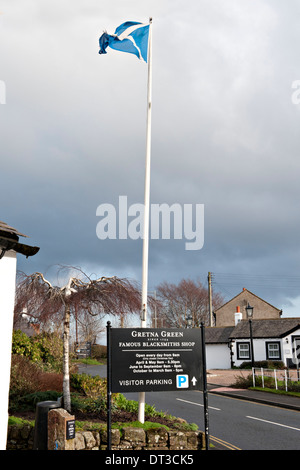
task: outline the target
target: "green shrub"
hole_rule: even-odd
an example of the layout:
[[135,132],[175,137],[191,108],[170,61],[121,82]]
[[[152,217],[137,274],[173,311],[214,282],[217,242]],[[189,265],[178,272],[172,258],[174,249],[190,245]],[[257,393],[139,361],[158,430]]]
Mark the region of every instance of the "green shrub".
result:
[[[71,374],[70,381],[72,388],[75,392],[72,396],[72,408],[74,407],[80,411],[93,412],[102,410],[106,410],[107,392],[107,379],[96,376],[92,376],[88,374]],[[138,402],[131,400],[127,400],[121,393],[113,393],[111,396],[111,400],[112,408],[137,413],[138,411]],[[165,414],[156,411],[155,407],[145,404],[145,414],[148,416],[161,416]]]
[[[300,382],[288,380],[288,391],[290,392],[294,392],[299,393],[300,391]],[[278,390],[286,391],[286,386],[285,381],[278,381],[277,386],[278,384]],[[275,387],[275,386],[276,385],[272,386]]]
[[[123,394],[120,393],[115,396],[114,404],[118,409],[134,413],[138,413],[138,402],[133,400],[127,400]],[[145,406],[145,413],[148,417],[161,416],[165,416],[165,413],[161,412],[158,412],[154,406],[146,403]]]
[[31,338],[24,333],[20,330],[13,331],[12,346],[12,354],[15,355],[23,356],[29,359],[34,362],[38,362],[41,361],[41,352],[38,344],[34,343]]
[[[261,361],[255,361],[254,363],[254,367],[256,368],[275,369],[285,369],[285,364],[281,361],[272,361],[265,360]],[[252,367],[252,363],[248,361],[244,361],[239,367],[239,369],[251,369]]]
[[11,399],[31,393],[40,389],[40,382],[41,372],[35,363],[31,362],[29,358],[22,356],[16,355],[12,355],[11,363],[10,384],[10,397]]
[[[236,380],[234,384],[234,387],[241,388],[248,388],[253,387],[253,378],[252,374],[250,374],[246,377],[240,376],[236,376],[235,378]],[[264,376],[264,386],[267,388],[275,388],[275,381],[273,377],[268,376]],[[261,387],[263,383],[262,377],[259,375],[255,375],[255,386],[257,387]]]
[[138,411],[138,402],[133,400],[127,400],[123,394],[119,393],[118,396],[115,401],[115,404],[118,409],[123,410],[129,412],[137,413]]
[[12,354],[26,357],[36,364],[45,371],[61,372],[63,363],[63,343],[61,337],[55,333],[45,333],[31,337],[29,337],[24,333],[19,330],[15,330],[13,333],[12,344]]
[[[265,376],[263,381],[262,377],[255,375],[255,387],[262,388],[263,384],[265,389],[271,389],[276,390],[275,377]],[[235,382],[233,386],[239,388],[243,388],[247,389],[253,387],[253,377],[251,373],[247,377],[241,376],[235,376]],[[288,380],[288,392],[296,392],[296,393],[300,392],[300,382]],[[278,390],[285,391],[286,389],[286,385],[284,380],[277,380],[277,386]]]
[[62,372],[63,368],[63,343],[62,339],[58,334],[54,333],[45,333],[45,332],[37,336],[31,338],[32,343],[38,347],[40,351],[40,356],[43,370],[47,371]]
[[103,359],[107,357],[107,346],[102,345],[94,344],[91,349],[91,357],[94,359],[99,360]]
[[[97,375],[93,376],[83,373],[81,374],[75,373],[70,375],[70,384],[75,393],[72,399],[72,407],[74,399],[74,406],[81,411],[85,409],[91,412],[106,410],[107,404],[107,379]],[[116,404],[119,394],[113,393],[111,396],[111,404],[114,409],[118,405]]]
[[102,396],[96,398],[84,397],[77,393],[71,393],[71,402],[72,412],[76,412],[88,413],[86,414],[92,413],[92,414],[101,412],[106,410],[106,398]]
[[249,376],[244,377],[243,375],[235,376],[235,382],[233,385],[234,387],[244,389],[248,389],[248,388],[253,386],[253,379],[252,374],[247,375]]
[[88,374],[83,373],[81,374],[71,374],[70,380],[70,384],[74,390],[75,390],[89,398],[96,398],[100,396],[106,396],[107,392],[107,380],[97,375],[96,376],[92,376]]
[[35,411],[37,403],[45,401],[56,401],[63,395],[59,392],[52,391],[42,392],[37,391],[20,397],[14,397],[10,402],[9,406],[10,412],[17,411]]

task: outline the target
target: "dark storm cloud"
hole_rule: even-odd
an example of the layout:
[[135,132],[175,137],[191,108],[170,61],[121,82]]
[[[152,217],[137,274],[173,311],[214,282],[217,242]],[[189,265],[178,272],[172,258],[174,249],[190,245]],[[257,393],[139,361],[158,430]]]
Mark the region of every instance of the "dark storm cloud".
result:
[[[72,2],[17,0],[13,2],[4,1],[0,35],[1,78],[7,85],[7,104],[0,107],[1,141],[1,219],[30,236],[28,243],[41,246],[40,253],[33,259],[19,259],[19,267],[27,272],[45,271],[58,264],[80,266],[89,273],[127,275],[141,281],[141,240],[99,240],[96,235],[97,207],[104,203],[118,204],[119,195],[126,195],[131,203],[143,203],[146,120],[146,89],[147,67],[132,56],[111,51],[105,56],[98,56],[98,38],[104,29],[112,32],[117,25],[128,19],[146,21],[151,14],[154,18],[153,61],[153,109],[151,199],[154,203],[205,204],[205,242],[202,251],[185,251],[184,241],[150,240],[149,288],[164,280],[176,282],[184,277],[205,277],[208,271],[241,273],[240,286],[233,286],[233,296],[243,288],[243,274],[299,276],[299,141],[300,107],[291,102],[292,82],[300,78],[297,46],[300,36],[297,20],[298,4],[294,1],[285,4],[276,1],[218,0],[184,2],[180,0],[163,2],[113,1],[104,7],[94,0]],[[258,293],[280,308],[297,294],[285,284],[281,289],[269,290],[262,283]]]

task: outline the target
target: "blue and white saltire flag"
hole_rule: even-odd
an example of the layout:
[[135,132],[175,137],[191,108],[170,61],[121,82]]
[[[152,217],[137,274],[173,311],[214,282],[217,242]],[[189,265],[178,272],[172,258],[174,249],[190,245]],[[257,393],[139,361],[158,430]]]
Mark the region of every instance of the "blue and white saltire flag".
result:
[[112,36],[105,31],[99,39],[99,45],[100,47],[99,54],[105,54],[107,47],[117,50],[134,54],[139,58],[147,62],[149,29],[149,24],[127,21],[116,28],[115,32]]

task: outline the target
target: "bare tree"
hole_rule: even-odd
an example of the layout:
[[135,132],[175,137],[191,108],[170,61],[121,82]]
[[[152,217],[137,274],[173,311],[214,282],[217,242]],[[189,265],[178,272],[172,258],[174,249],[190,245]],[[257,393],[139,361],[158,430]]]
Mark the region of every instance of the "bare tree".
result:
[[76,330],[76,343],[83,343],[90,342],[91,344],[95,344],[100,333],[102,333],[105,331],[105,327],[102,321],[105,314],[101,315],[93,316],[86,312],[77,315]]
[[94,316],[101,312],[117,315],[140,310],[141,306],[141,300],[140,291],[128,280],[115,277],[103,277],[93,280],[81,271],[77,270],[80,277],[70,277],[65,285],[61,287],[52,285],[49,281],[45,279],[42,273],[36,273],[29,275],[22,274],[21,278],[17,284],[15,309],[16,315],[20,315],[24,308],[34,317],[39,320],[40,324],[54,322],[58,319],[63,322],[63,389],[64,407],[67,411],[71,411],[69,364],[69,350],[70,316],[76,306],[78,312],[85,313]]
[[[157,287],[158,303],[157,307],[159,319],[163,321],[164,326],[183,328],[187,327],[187,318],[191,316],[194,327],[199,327],[201,322],[208,323],[209,310],[208,307],[208,293],[206,288],[202,285],[200,281],[193,281],[189,279],[182,279],[178,285],[164,282]],[[223,304],[224,302],[219,294],[213,294],[213,304],[214,308]]]

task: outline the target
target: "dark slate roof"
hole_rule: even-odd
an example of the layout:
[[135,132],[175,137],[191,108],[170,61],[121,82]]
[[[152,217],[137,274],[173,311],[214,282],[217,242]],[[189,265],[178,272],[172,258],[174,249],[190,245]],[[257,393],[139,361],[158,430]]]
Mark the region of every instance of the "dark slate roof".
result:
[[19,238],[19,236],[26,237],[28,237],[27,236],[19,232],[15,229],[4,222],[0,221],[0,235],[5,237],[15,239],[13,240],[18,240]]
[[[252,333],[254,338],[272,338],[276,337],[280,338],[285,336],[300,328],[300,318],[282,318],[278,319],[252,320]],[[235,327],[230,335],[230,339],[249,338],[250,334],[250,328],[248,320],[241,320]]]
[[26,256],[26,257],[35,255],[39,251],[39,247],[31,247],[31,246],[19,243],[19,236],[28,237],[15,229],[4,222],[0,221],[0,260],[4,256],[6,252],[12,250],[16,252],[16,253],[20,253]]
[[230,336],[235,327],[231,326],[229,327],[209,327],[205,328],[205,343],[208,344],[228,343],[229,341]]
[[[279,338],[284,337],[296,330],[300,328],[300,318],[296,317],[297,318],[289,318],[252,320],[252,333],[254,338]],[[224,327],[205,327],[205,344],[220,344],[228,343],[230,340],[235,339],[250,338],[250,328],[248,320],[241,320],[236,326]]]

